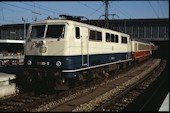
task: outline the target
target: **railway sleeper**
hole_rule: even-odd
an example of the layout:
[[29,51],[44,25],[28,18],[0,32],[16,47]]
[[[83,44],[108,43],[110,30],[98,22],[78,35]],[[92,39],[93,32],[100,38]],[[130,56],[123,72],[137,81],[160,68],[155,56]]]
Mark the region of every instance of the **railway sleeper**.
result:
[[6,110],[13,108],[12,106],[4,106],[6,105],[0,107],[0,111],[3,112]]
[[22,100],[15,100],[15,102],[22,102],[20,103],[32,102],[34,100],[26,100],[20,99]]
[[129,102],[134,100],[131,98],[126,97],[124,98],[123,99],[124,102]]
[[116,111],[119,111],[124,109],[124,107],[120,106],[111,106],[109,109]]
[[133,98],[126,100],[124,98],[122,99],[117,103],[127,104],[131,103],[131,101],[135,100]]
[[11,102],[4,104],[7,105],[15,107],[16,106],[17,107],[23,105],[25,103],[17,102]]
[[114,105],[122,107],[126,107],[128,104],[129,103],[125,103],[117,102],[119,103],[115,103]]

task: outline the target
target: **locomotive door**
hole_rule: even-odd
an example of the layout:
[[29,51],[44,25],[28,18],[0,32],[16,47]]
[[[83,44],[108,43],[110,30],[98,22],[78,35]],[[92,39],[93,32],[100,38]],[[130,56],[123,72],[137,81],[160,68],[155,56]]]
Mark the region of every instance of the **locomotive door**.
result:
[[82,62],[82,66],[89,66],[89,60],[88,47],[88,36],[89,38],[88,28],[82,27],[80,27],[80,31],[81,43],[81,48]]

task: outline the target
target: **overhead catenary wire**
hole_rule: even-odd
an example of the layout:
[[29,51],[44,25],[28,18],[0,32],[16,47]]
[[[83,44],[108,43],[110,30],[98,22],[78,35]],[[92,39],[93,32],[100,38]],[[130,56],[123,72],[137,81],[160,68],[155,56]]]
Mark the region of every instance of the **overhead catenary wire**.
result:
[[[132,17],[126,14],[128,13],[124,11],[126,10],[124,10],[118,6],[118,5],[114,3],[114,6],[117,6],[113,8],[121,13],[121,14],[130,19],[132,18]],[[112,9],[113,9],[110,5],[108,6]],[[120,8],[115,8],[118,7]]]
[[[33,1],[27,2],[24,1],[20,2],[21,1],[17,2],[22,4],[15,4],[8,2],[3,1],[1,2],[0,11],[0,18],[3,19],[7,18],[8,15],[6,15],[7,13],[5,12],[7,8],[10,8],[11,12],[12,11],[12,7],[18,7],[16,8],[15,8],[13,12],[16,13],[22,12],[21,13],[21,15],[33,16],[32,12],[36,11],[37,9],[37,12],[42,13],[41,16],[49,16],[54,17],[59,16],[55,14],[65,13],[65,12],[58,10],[58,7],[54,8],[52,7],[48,7],[51,5],[42,4],[45,2],[37,2]],[[80,5],[81,3],[82,7],[87,8],[90,10],[90,9],[92,10],[88,12],[86,16],[86,17],[90,18],[89,17],[93,18],[91,17],[98,14],[97,13],[101,14],[105,13],[101,10],[105,9],[103,7],[103,3],[102,5],[98,5],[96,4],[94,8],[94,6],[89,4],[86,2],[78,1],[79,5]],[[123,15],[128,18],[133,18],[129,11],[122,7],[117,3],[117,4],[113,1],[109,1],[109,8],[110,13],[115,13],[114,9],[115,11],[115,8],[117,13],[117,11],[119,12]],[[150,9],[150,6],[154,12],[156,16],[157,17],[164,16],[166,15],[163,9],[164,9],[163,5],[161,8],[162,3],[161,0],[158,0],[156,5],[158,5],[158,12],[152,3],[150,0],[148,5]],[[27,3],[30,7],[26,6]],[[111,5],[110,5],[112,2],[113,6]],[[9,3],[10,5],[11,7],[9,7]],[[19,11],[15,11],[15,9],[17,10]],[[159,14],[160,13],[163,13],[161,14],[163,15]],[[102,2],[101,0],[100,2]],[[7,5],[8,3],[8,7]],[[25,5],[23,5],[24,3]],[[34,7],[36,8],[33,8]]]
[[[80,2],[77,3],[79,3],[95,11],[97,10],[93,8],[84,3]],[[98,10],[97,11],[97,12],[102,14],[104,13]]]
[[[34,7],[34,11],[33,8],[29,8],[31,9],[19,6],[4,2],[0,2],[2,3],[9,6],[15,7],[21,9],[26,10],[34,14],[45,15],[56,18],[56,17],[55,14],[57,14],[61,14],[55,11],[57,10],[50,8],[46,7],[47,6],[40,5],[38,3],[34,3],[34,5],[32,5],[24,2],[19,2],[21,3],[29,6]],[[40,7],[39,8],[39,9],[43,9],[41,10],[56,13],[52,15],[51,16],[48,12],[48,14],[43,12],[37,11],[35,11],[35,7],[36,7],[38,6],[35,6],[35,4],[37,4],[40,6],[42,7]],[[65,12],[61,11],[59,11],[63,13]],[[43,7],[42,6],[44,7],[46,8],[41,8]],[[16,11],[17,13],[19,12],[17,11]],[[15,22],[13,21],[12,21],[13,23]],[[29,13],[28,15],[30,15]]]
[[8,11],[14,12],[15,10],[15,13],[25,14],[31,16],[32,16],[30,11],[30,13],[23,12],[20,10],[11,9],[8,7],[4,7],[5,10],[10,10]]
[[[17,13],[20,14],[26,14],[27,16],[30,15],[31,15],[31,14],[24,12],[23,12],[19,10],[20,11],[12,9],[11,9],[8,7],[3,7],[4,10]],[[0,20],[3,21],[7,22],[16,23],[16,21],[14,19],[10,19],[7,17],[5,17],[3,12],[2,10],[2,15],[3,13],[2,18],[0,16]],[[18,17],[17,21],[20,19]]]
[[104,2],[101,6],[92,13],[89,15],[88,14],[88,18],[94,14],[101,9],[104,5]]
[[[4,4],[15,7],[22,9],[27,10],[32,12],[34,10],[26,8],[14,5],[7,3],[3,2]],[[49,16],[55,17],[52,15],[50,15],[43,12],[42,14]]]
[[159,1],[161,0],[158,0],[157,2],[160,8],[160,9],[162,16],[165,16],[161,6]]
[[121,8],[123,7],[121,7],[115,3],[114,2],[114,6],[118,7],[118,8],[123,15],[129,18],[133,18],[133,17],[130,13],[123,9]]
[[[41,9],[45,11],[47,11],[51,13],[52,12],[58,14],[60,14],[58,12],[47,9],[43,8],[44,6],[43,7],[39,7],[39,9]],[[36,8],[34,7],[38,7],[34,5],[33,5],[23,2],[20,3]],[[40,5],[39,4],[39,6],[40,6]]]
[[2,15],[2,19],[4,19],[3,7],[1,7]]
[[[38,4],[38,5],[43,7],[49,10],[50,11],[52,11],[59,14],[61,13],[57,13],[60,12],[65,14],[69,14],[67,13],[57,9],[53,9],[43,5],[41,5],[38,3],[33,2],[36,4]],[[58,12],[56,12],[57,10]]]
[[148,1],[150,6],[157,17],[158,19],[159,17],[157,13],[151,4],[150,1]]

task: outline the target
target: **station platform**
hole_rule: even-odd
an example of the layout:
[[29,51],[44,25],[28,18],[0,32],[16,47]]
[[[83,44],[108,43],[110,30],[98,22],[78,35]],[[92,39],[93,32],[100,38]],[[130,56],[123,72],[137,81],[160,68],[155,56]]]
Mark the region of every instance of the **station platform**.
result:
[[10,83],[10,81],[16,78],[15,74],[11,74],[3,73],[0,72],[0,98],[14,94],[16,94],[16,84],[14,83]]
[[169,108],[170,110],[169,103],[169,98],[170,94],[169,96],[170,93],[168,93],[161,106],[159,110],[160,112],[165,111],[170,111]]
[[9,80],[15,79],[16,78],[14,74],[12,74],[4,73],[0,72],[0,86],[4,85],[8,85],[9,84]]

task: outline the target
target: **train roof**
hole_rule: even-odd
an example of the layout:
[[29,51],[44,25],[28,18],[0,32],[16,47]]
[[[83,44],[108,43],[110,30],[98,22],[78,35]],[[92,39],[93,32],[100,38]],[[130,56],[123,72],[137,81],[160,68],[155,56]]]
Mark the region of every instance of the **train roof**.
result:
[[2,39],[1,38],[0,43],[15,43],[15,44],[19,43],[24,44],[25,42],[25,40],[12,40],[6,39]]
[[58,19],[59,20],[55,19],[47,19],[45,20],[37,21],[30,24],[40,24],[53,23],[59,22],[63,23],[61,22],[65,23],[69,23],[80,24],[86,27],[87,26],[95,27],[95,28],[99,30],[100,29],[102,29],[112,31],[126,35],[130,35],[128,34],[114,30],[109,29],[105,28],[92,25],[85,23],[80,22],[72,20]]
[[146,43],[150,44],[150,42],[142,39],[136,38],[132,38],[131,37],[132,41],[136,41]]

